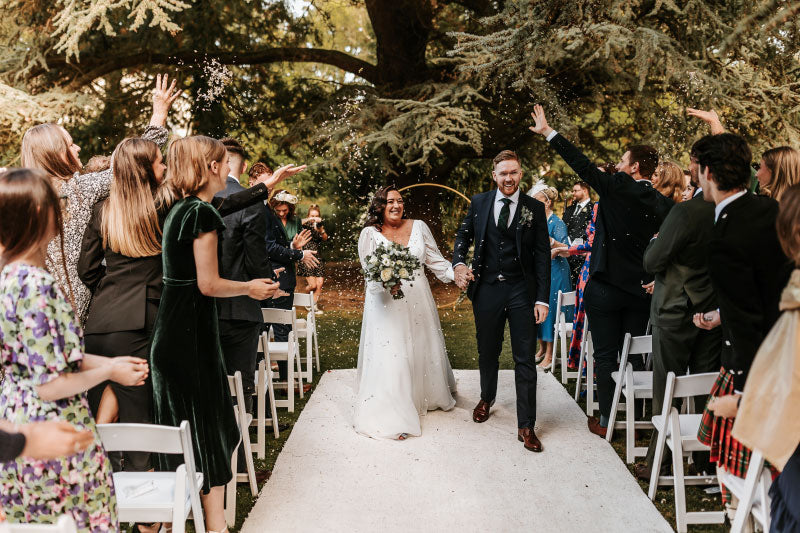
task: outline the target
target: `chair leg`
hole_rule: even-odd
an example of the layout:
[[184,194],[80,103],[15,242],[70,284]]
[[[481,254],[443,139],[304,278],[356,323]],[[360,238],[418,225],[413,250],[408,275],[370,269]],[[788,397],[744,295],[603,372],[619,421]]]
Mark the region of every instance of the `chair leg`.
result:
[[[295,378],[294,371],[294,366],[291,360],[287,360],[287,389],[288,411],[291,413],[293,413],[295,409],[294,402]],[[302,392],[302,385],[299,391]]]
[[278,421],[277,408],[275,399],[274,386],[273,376],[270,370],[268,374],[267,388],[271,409],[271,418],[272,422],[273,432],[275,439],[279,438],[279,425]]
[[[635,446],[635,398],[626,399],[626,419],[625,423],[626,427],[626,463],[631,464],[635,461],[635,456],[634,450]],[[633,396],[633,390],[631,387],[631,392]]]
[[[583,367],[585,359],[585,340],[581,345],[578,368],[578,373],[575,392],[574,395],[574,399],[577,403],[579,401],[581,389],[581,385],[583,378]],[[588,382],[588,371],[587,373],[587,384]]]
[[[620,372],[615,388],[606,435],[606,440],[610,443],[612,439],[616,421],[616,417],[619,405],[622,389],[624,374]],[[626,399],[626,407],[631,401],[630,399]],[[588,382],[588,375],[587,377],[587,384]]]
[[[256,479],[252,449],[249,432],[247,427],[243,427],[242,434],[242,438],[244,446],[244,452],[248,477],[251,493],[255,497],[258,493],[258,489]],[[243,421],[247,420],[242,416]],[[236,472],[234,470],[234,476],[236,476]]]
[[560,334],[560,355],[561,377],[562,384],[568,384],[568,375],[566,355],[567,336],[566,329],[566,325],[565,323]]
[[232,527],[235,525],[236,503],[236,489],[237,483],[236,474],[238,467],[238,444],[233,453],[231,461],[231,467],[233,474],[231,481],[227,484],[224,509],[225,519],[228,527]]
[[316,364],[316,368],[317,372],[320,372],[320,360],[319,355],[318,338],[316,328],[316,324],[314,324],[313,333],[312,331],[314,347]]
[[[257,379],[257,407],[257,437],[256,452],[259,459],[265,459],[266,440],[265,436],[266,416],[266,382],[265,384],[267,372],[264,361],[259,363]],[[274,409],[274,398],[271,398],[272,409]]]
[[307,379],[309,383],[313,381],[313,342],[311,332],[307,330],[306,343],[306,357]]
[[666,444],[666,432],[668,420],[663,420],[664,425],[661,432],[656,429],[657,433],[656,447],[651,470],[650,484],[648,491],[648,497],[653,502],[658,488],[661,465],[663,460],[664,448]]
[[586,406],[587,416],[592,416],[594,412],[594,367],[593,356],[587,353],[587,369],[586,378],[587,398],[587,402]]
[[299,391],[299,398],[304,398],[303,383],[303,379],[302,362],[299,351],[299,345],[295,345],[295,359],[297,367],[297,371]]
[[[745,478],[744,488],[744,492],[739,499],[733,524],[731,529],[731,533],[739,533],[743,531],[750,514],[756,493],[758,492],[760,483],[762,479],[762,472],[764,464],[763,455],[756,451],[752,455]],[[767,500],[765,497],[762,501],[762,506],[766,511]],[[768,515],[767,511],[764,515]]]
[[676,523],[678,533],[688,533],[687,515],[683,461],[683,453],[681,443],[680,429],[677,411],[675,410],[670,414],[670,419],[672,450],[673,465],[674,487]]

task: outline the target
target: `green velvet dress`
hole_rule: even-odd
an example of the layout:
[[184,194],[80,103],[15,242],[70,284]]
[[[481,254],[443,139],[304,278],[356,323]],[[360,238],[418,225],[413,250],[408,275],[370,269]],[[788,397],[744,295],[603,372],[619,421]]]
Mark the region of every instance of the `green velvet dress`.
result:
[[[204,474],[203,491],[207,492],[211,487],[224,485],[232,479],[230,460],[241,437],[233,415],[233,405],[220,343],[215,298],[203,295],[198,288],[192,241],[202,233],[224,229],[224,222],[217,210],[197,197],[188,197],[176,202],[165,220],[162,239],[163,290],[154,330],[150,361],[154,396],[154,419],[156,424],[178,427],[183,420],[189,420],[197,471]],[[180,455],[159,455],[157,459],[160,470],[174,470],[184,461]]]

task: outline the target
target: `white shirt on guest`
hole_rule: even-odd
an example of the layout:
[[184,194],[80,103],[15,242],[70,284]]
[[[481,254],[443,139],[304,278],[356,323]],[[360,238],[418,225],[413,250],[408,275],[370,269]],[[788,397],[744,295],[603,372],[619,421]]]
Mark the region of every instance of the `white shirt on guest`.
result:
[[519,202],[520,192],[519,188],[512,196],[506,196],[497,189],[495,198],[494,209],[494,218],[495,224],[497,224],[501,210],[504,204],[501,200],[504,198],[511,200],[509,207],[510,212],[508,219],[507,228],[511,225],[513,219]]
[[726,198],[717,204],[715,208],[715,223],[716,223],[723,209],[728,205],[748,192],[745,189]]

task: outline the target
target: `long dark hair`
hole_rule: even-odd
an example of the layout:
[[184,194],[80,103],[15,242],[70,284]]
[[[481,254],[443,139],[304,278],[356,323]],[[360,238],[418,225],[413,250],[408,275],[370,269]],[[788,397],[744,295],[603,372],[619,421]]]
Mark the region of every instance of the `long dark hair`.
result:
[[[382,226],[384,222],[384,215],[385,209],[388,203],[388,195],[390,191],[395,191],[403,197],[398,188],[393,185],[389,185],[380,188],[375,194],[369,206],[366,221],[364,227],[375,227],[378,231],[382,231]],[[402,218],[407,218],[406,212],[404,208]]]

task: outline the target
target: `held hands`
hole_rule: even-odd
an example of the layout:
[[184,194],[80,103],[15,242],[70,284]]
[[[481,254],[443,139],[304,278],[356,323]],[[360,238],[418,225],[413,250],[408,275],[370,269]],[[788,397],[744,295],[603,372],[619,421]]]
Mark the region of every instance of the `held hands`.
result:
[[153,91],[153,111],[150,125],[161,127],[165,125],[168,113],[172,105],[181,93],[176,90],[177,80],[173,80],[171,85],[168,84],[168,74],[160,75],[159,73],[156,80],[156,85]]
[[472,271],[465,264],[460,264],[455,267],[454,271],[455,283],[461,290],[466,290],[470,282],[475,280],[474,275]]
[[713,329],[721,325],[721,320],[719,311],[716,310],[705,313],[698,313],[693,316],[693,321],[696,327],[707,330]]
[[126,356],[114,357],[110,364],[110,380],[125,386],[142,386],[149,374],[149,367],[147,361],[138,357]]
[[255,279],[247,282],[247,296],[255,300],[262,300],[272,298],[279,289],[279,283],[270,279]]
[[26,438],[25,446],[20,456],[36,460],[45,460],[74,455],[86,449],[94,440],[94,435],[92,431],[88,430],[79,431],[74,425],[62,420],[49,421],[32,423],[20,426],[19,430]]
[[291,244],[291,247],[298,250],[302,249],[311,239],[311,231],[305,229],[295,235]]
[[534,306],[534,312],[535,316],[536,324],[541,324],[546,320],[549,310],[547,306],[539,304]]
[[717,416],[725,418],[734,418],[738,412],[738,405],[741,395],[737,394],[730,395],[726,395],[713,398],[709,401],[708,406],[709,410],[713,412]]
[[686,112],[688,116],[699,118],[710,126],[711,134],[714,135],[724,133],[724,128],[722,125],[718,115],[715,110],[703,110],[687,107]]
[[320,262],[316,257],[317,251],[307,250],[303,250],[303,257],[301,261],[307,268],[315,268],[319,266]]
[[545,116],[543,108],[540,104],[534,105],[534,110],[531,115],[535,122],[534,126],[528,127],[531,131],[546,137],[554,130],[549,126]]

